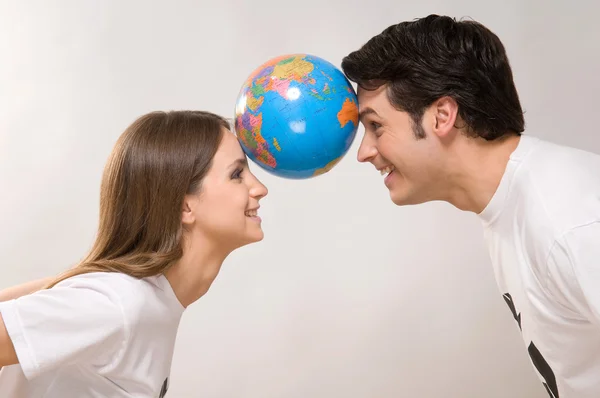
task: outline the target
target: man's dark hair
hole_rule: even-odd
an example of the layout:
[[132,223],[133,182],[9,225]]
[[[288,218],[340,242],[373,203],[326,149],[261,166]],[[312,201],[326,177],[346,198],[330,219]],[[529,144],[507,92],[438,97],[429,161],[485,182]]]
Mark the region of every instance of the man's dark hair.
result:
[[498,37],[486,27],[475,21],[459,21],[447,16],[430,15],[424,18],[392,25],[370,40],[359,49],[344,57],[341,66],[348,79],[356,83],[363,89],[372,90],[387,84],[390,103],[398,109],[409,113],[415,124],[417,136],[425,137],[420,124],[426,108],[439,98],[449,96],[457,102],[459,115],[466,125],[466,133],[470,136],[493,140],[506,134],[520,134],[525,130],[523,113],[504,46]]

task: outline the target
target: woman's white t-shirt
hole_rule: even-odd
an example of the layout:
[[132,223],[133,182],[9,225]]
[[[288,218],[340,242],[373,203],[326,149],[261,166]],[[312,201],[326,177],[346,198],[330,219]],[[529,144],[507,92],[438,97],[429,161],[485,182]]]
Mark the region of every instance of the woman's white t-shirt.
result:
[[0,311],[20,363],[0,369],[0,396],[14,398],[115,397],[136,397],[163,398],[168,390],[171,364],[178,327],[184,308],[175,295],[168,281],[163,275],[141,279],[133,278],[123,274],[98,272],[72,277],[49,289],[9,301],[0,303]]

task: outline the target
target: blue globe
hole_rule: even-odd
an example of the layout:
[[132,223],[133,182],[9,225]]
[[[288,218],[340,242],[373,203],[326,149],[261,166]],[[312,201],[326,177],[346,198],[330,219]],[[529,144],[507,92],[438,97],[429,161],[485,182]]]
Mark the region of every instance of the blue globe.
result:
[[306,179],[329,172],[346,154],[354,141],[358,126],[358,110],[356,93],[350,83],[339,69],[324,59],[309,54],[293,54],[275,57],[261,65],[245,81],[236,100],[235,115],[235,131],[245,153],[255,163],[268,172],[277,176],[292,179]]

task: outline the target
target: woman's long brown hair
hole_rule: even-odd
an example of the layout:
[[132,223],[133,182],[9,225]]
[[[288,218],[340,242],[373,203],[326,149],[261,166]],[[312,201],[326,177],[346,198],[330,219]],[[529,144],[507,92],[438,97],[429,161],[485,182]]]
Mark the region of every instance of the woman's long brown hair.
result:
[[106,165],[101,184],[99,226],[96,239],[89,253],[79,264],[60,275],[46,287],[51,288],[61,281],[74,276],[92,272],[117,272],[140,278],[163,273],[182,256],[182,234],[181,211],[185,195],[198,192],[204,177],[210,168],[225,129],[229,129],[231,125],[223,117],[204,111],[151,112],[135,120],[119,138]]

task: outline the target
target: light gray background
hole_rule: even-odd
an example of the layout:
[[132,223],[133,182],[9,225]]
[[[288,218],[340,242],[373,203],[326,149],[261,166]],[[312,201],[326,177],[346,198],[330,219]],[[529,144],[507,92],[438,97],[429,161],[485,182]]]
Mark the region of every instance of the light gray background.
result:
[[[97,224],[98,193],[102,169],[113,144],[125,127],[141,114],[158,109],[206,109],[232,117],[235,98],[245,77],[259,64],[281,53],[308,52],[340,64],[342,57],[391,24],[435,13],[478,19],[497,33],[506,45],[526,115],[527,133],[600,153],[597,123],[600,61],[600,30],[591,1],[553,3],[534,0],[483,1],[313,0],[286,3],[274,0],[234,1],[1,1],[0,12],[0,247],[1,259],[0,288],[56,273],[75,263],[91,245]],[[347,397],[401,397],[546,398],[528,359],[513,318],[496,287],[477,218],[441,203],[399,208],[391,204],[381,178],[370,165],[360,165],[355,159],[362,128],[348,156],[330,174],[306,181],[283,181],[252,167],[271,191],[262,208],[266,240],[232,254],[208,295],[188,309],[182,322],[173,365],[169,397]]]

